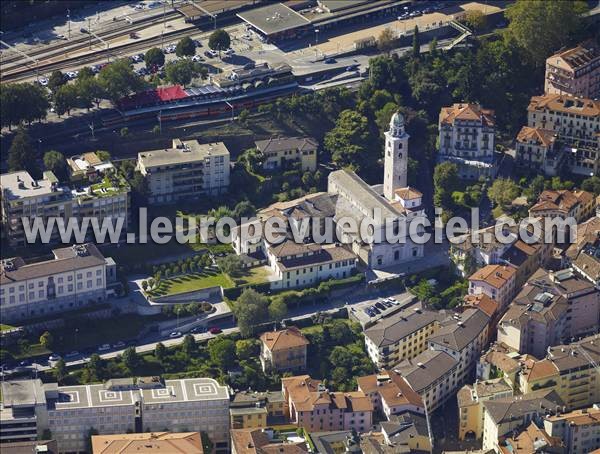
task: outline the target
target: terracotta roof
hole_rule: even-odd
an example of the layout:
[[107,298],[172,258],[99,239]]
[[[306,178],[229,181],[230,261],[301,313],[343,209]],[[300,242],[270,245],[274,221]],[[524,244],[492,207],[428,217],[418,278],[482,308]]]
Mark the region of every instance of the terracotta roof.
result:
[[551,147],[555,142],[557,137],[555,132],[539,128],[534,128],[526,126],[523,126],[517,136],[517,142],[526,143],[532,143],[541,145],[545,147]]
[[600,408],[595,408],[590,408],[575,410],[568,413],[546,417],[547,420],[552,422],[567,421],[571,425],[581,426],[590,425],[600,426]]
[[266,432],[259,428],[246,428],[244,429],[231,429],[230,434],[233,448],[237,454],[270,454],[281,453],[285,454],[304,453],[307,451],[306,444],[304,443],[272,442]]
[[489,109],[482,109],[478,104],[460,103],[456,103],[449,107],[442,107],[439,118],[441,124],[453,124],[455,120],[472,121],[479,121],[485,126],[493,127],[495,123],[494,116],[494,111]]
[[395,373],[382,370],[379,374],[375,374],[361,377],[357,377],[357,383],[360,390],[369,396],[372,393],[379,393],[383,400],[385,400],[387,406],[391,407],[410,404],[415,406],[424,408],[423,400],[419,394],[414,391],[403,377]]
[[[564,403],[556,392],[557,391],[544,389],[526,394],[505,398],[483,401],[484,408],[496,425],[511,421],[514,427],[515,421],[533,413],[543,414],[545,409],[550,409],[554,410],[558,405],[562,406]],[[499,436],[505,435],[499,432]]]
[[136,453],[203,454],[203,449],[199,432],[185,432],[181,433],[161,432],[150,432],[148,433],[139,433],[108,435],[96,435],[92,436],[92,450],[94,454],[131,454]]
[[580,98],[562,94],[545,94],[540,96],[533,96],[528,107],[528,111],[541,111],[548,110],[566,113],[576,114],[588,117],[596,117],[600,115],[600,101],[590,99]]
[[590,39],[572,48],[560,51],[550,57],[548,57],[547,62],[551,64],[557,59],[562,59],[573,71],[581,67],[589,64],[596,60],[600,59],[600,48],[597,43]]
[[464,300],[463,307],[469,307],[478,308],[488,315],[492,319],[498,310],[498,303],[487,295],[483,293],[475,295],[465,295]]
[[297,327],[292,327],[280,331],[266,332],[261,335],[260,339],[267,348],[272,351],[276,351],[308,345],[310,343]]
[[559,376],[559,372],[555,365],[551,361],[546,359],[539,361],[532,359],[528,359],[523,362],[524,366],[524,370],[522,372],[523,376],[526,377],[527,381],[535,381],[549,377]]
[[288,257],[292,256],[303,255],[320,251],[322,248],[320,245],[313,243],[306,244],[302,243],[297,243],[291,240],[287,240],[279,244],[272,246],[270,249],[270,251],[274,256],[279,258],[284,257]]
[[516,269],[510,266],[496,265],[487,265],[470,276],[468,281],[483,281],[495,288],[499,289],[505,286],[509,280],[513,279],[516,273]]
[[580,271],[578,272],[584,273],[596,282],[600,281],[600,258],[593,255],[584,250],[582,250],[577,257],[573,262],[573,266]]
[[534,213],[539,211],[552,210],[560,211],[567,214],[578,204],[586,205],[593,202],[593,195],[587,191],[577,190],[572,191],[566,190],[545,190],[540,195],[538,201],[534,206],[530,208],[530,213]]
[[405,200],[410,200],[420,198],[424,195],[421,192],[416,189],[409,186],[410,187],[400,188],[395,190],[395,195]]
[[[537,427],[535,423],[531,422],[527,428],[515,436],[507,438],[502,442],[498,443],[502,454],[515,454],[550,453],[563,453],[563,443],[559,437],[551,437],[542,429]],[[555,447],[558,450],[548,450]]]
[[595,216],[584,222],[578,225],[576,231],[576,237],[575,242],[570,245],[566,251],[566,256],[572,260],[574,260],[585,245],[593,243],[600,238],[600,217]]

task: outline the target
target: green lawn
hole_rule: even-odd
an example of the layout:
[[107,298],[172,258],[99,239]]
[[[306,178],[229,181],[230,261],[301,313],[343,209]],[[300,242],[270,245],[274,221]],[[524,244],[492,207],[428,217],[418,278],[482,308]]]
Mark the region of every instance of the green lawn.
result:
[[259,266],[244,270],[240,275],[235,278],[236,285],[260,284],[268,282],[268,278],[270,273],[268,266],[264,265],[265,266]]
[[201,273],[194,273],[174,278],[162,280],[158,288],[148,293],[152,296],[162,296],[186,292],[198,290],[211,287],[220,286],[224,288],[229,288],[234,286],[233,282],[229,277],[222,273],[217,271],[204,271]]
[[0,332],[7,331],[14,329],[16,328],[13,326],[8,325],[4,324],[0,324]]

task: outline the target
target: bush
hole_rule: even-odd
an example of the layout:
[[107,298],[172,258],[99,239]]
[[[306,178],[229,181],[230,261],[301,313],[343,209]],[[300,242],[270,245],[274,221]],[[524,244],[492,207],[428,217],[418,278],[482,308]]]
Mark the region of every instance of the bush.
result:
[[125,137],[129,135],[129,129],[126,127],[122,127],[120,131],[120,135],[121,137]]

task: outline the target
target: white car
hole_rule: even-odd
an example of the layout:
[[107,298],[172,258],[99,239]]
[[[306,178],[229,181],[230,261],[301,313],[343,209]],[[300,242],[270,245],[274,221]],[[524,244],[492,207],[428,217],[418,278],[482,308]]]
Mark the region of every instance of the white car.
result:
[[62,34],[58,34],[56,37],[57,39],[62,40],[67,40],[67,37],[66,36]]
[[195,55],[190,59],[194,62],[202,62],[206,60],[201,56],[199,55]]
[[224,53],[224,54],[229,56],[234,54],[235,53],[234,49],[228,48],[230,49],[228,49],[222,52]]
[[48,84],[48,79],[44,77],[40,77],[38,80],[39,84],[42,86],[47,86]]

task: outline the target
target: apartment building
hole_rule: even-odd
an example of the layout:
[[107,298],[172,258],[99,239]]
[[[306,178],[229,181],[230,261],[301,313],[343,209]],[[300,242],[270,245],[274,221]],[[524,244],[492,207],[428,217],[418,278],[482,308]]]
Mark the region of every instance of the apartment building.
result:
[[515,285],[516,289],[521,288],[534,272],[548,263],[552,256],[554,245],[552,242],[546,242],[543,237],[541,240],[533,243],[527,243],[523,240],[519,240],[514,243],[504,252],[500,258],[500,262],[511,266],[516,269],[515,278]]
[[553,176],[558,175],[566,159],[566,153],[564,153],[561,142],[557,139],[557,135],[554,131],[538,128],[534,128],[527,126],[523,126],[517,136],[516,141],[515,154],[516,152],[515,161],[518,166],[529,171],[536,173],[541,171],[544,175]]
[[600,48],[597,42],[590,40],[569,49],[561,50],[546,59],[545,84],[545,92],[552,94],[567,94],[575,97],[600,98]]
[[212,196],[222,194],[228,191],[230,176],[230,153],[223,142],[200,144],[197,140],[185,141],[178,139],[173,139],[171,148],[162,149],[138,153],[137,169],[147,180],[150,193],[149,198],[149,203],[171,203],[183,199],[195,198],[205,195]]
[[250,390],[237,392],[230,403],[230,415],[231,427],[235,429],[242,428],[250,428],[265,427],[269,424],[272,424],[284,422],[285,408],[285,401],[281,391],[274,391],[258,392]]
[[91,438],[91,454],[135,454],[155,452],[169,453],[204,454],[200,433],[198,432],[183,432],[179,433],[165,432],[150,432],[148,433],[133,433],[109,435],[93,435]]
[[[119,434],[144,431],[159,432],[163,431],[182,432],[191,430],[207,433],[219,454],[227,452],[229,444],[229,394],[226,387],[220,386],[214,379],[202,378],[162,381],[156,377],[146,379],[115,379],[102,384],[75,386],[59,386],[55,383],[43,384],[39,379],[16,382],[3,382],[2,387],[3,407],[1,412],[2,422],[0,437],[14,425],[26,425],[30,432],[40,434],[49,429],[61,452],[87,451],[90,427],[96,429],[99,435]],[[5,427],[5,421],[10,421],[10,425]]]
[[309,431],[355,430],[360,433],[370,430],[372,424],[373,406],[370,399],[362,391],[350,392],[330,392],[319,380],[314,380],[307,375],[282,378],[282,390],[287,403],[286,415],[292,423]]
[[600,101],[588,98],[578,98],[563,94],[554,94],[548,93],[540,96],[533,96],[528,107],[528,126],[551,131],[557,134],[558,139],[564,144],[567,156],[566,163],[571,172],[584,176],[598,175],[600,163],[600,107]]
[[533,421],[539,425],[547,412],[554,411],[564,404],[556,392],[551,390],[540,390],[528,394],[493,400],[484,401],[483,446],[483,450],[493,450],[501,453],[500,445],[504,437]]
[[518,238],[517,232],[518,226],[511,227],[503,226],[502,234],[505,240],[501,241],[495,236],[495,226],[468,232],[455,238],[450,244],[450,258],[456,266],[458,274],[463,277],[466,277],[476,269],[488,265],[494,265],[499,263],[502,256]]
[[292,372],[300,372],[306,370],[307,358],[307,348],[309,342],[299,329],[295,327],[291,327],[283,330],[263,333],[260,337],[261,345],[261,349],[260,360],[263,371]]
[[511,385],[502,378],[478,381],[471,385],[465,385],[457,392],[457,399],[459,411],[459,425],[458,436],[459,440],[472,439],[481,439],[483,435],[483,425],[484,421],[483,406],[483,402],[490,400],[509,398],[513,396],[513,390]]
[[308,451],[307,443],[302,441],[292,441],[280,438],[277,435],[272,429],[260,428],[249,428],[245,429],[235,429],[231,430],[231,454],[306,454]]
[[286,240],[279,244],[266,247],[267,259],[272,270],[277,279],[272,282],[272,288],[294,288],[311,286],[328,279],[341,279],[351,276],[356,268],[357,260],[356,255],[344,247],[335,244],[297,243],[291,240]]
[[[360,447],[356,447],[356,450],[349,449],[345,452],[358,452],[366,454],[399,453],[428,453],[432,452],[433,441],[429,430],[430,428],[426,416],[420,413],[407,411],[399,415],[394,415],[387,421],[381,423],[381,433],[376,433],[362,434],[360,438]],[[333,452],[331,451],[318,451],[321,452]]]
[[550,436],[558,438],[562,441],[567,452],[571,454],[586,454],[594,451],[600,448],[600,407],[595,405],[592,407],[572,411],[568,413],[558,414],[544,418],[544,429]]
[[519,373],[521,368],[522,360],[530,355],[522,355],[502,342],[494,342],[481,356],[476,366],[476,376],[478,380],[488,380],[497,377],[502,377],[514,389],[519,388]]
[[317,150],[319,145],[317,141],[310,137],[279,137],[255,142],[256,149],[262,154],[262,167],[266,170],[271,170],[286,169],[295,163],[299,163],[302,171],[316,171],[317,165]]
[[570,269],[555,272],[539,269],[531,277],[512,303],[500,321],[498,327],[498,341],[503,343],[523,354],[531,354],[539,358],[545,355],[547,347],[560,344],[570,338],[597,332],[600,319],[600,291],[590,282],[578,276]]
[[523,362],[524,369],[519,378],[520,391],[524,394],[540,389],[555,390],[564,402],[565,407],[569,410],[592,405],[600,400],[600,381],[598,380],[597,365],[600,360],[600,339],[598,335],[594,335],[573,343],[549,347],[545,358],[541,360],[530,357]]
[[456,391],[461,384],[458,380],[459,372],[459,367],[458,360],[454,358],[446,352],[428,349],[423,352],[412,359],[403,361],[394,367],[393,371],[403,377],[409,384],[411,388],[421,396],[426,408],[429,413],[433,412],[449,399]]
[[116,265],[112,259],[104,257],[93,243],[88,243],[53,250],[53,259],[28,264],[20,257],[4,259],[0,263],[0,312],[2,320],[6,322],[14,322],[41,317],[48,317],[105,301],[109,293],[107,289],[108,285],[116,281]]
[[447,315],[442,311],[434,311],[418,308],[410,308],[380,319],[373,325],[364,331],[366,351],[373,362],[379,368],[388,368],[405,359],[411,359],[427,349],[427,340],[438,331],[441,322]]
[[370,398],[375,412],[379,418],[384,417],[389,420],[395,415],[399,415],[406,412],[425,414],[425,405],[420,395],[414,391],[404,377],[399,372],[382,370],[380,373],[361,377],[357,377],[358,390],[362,392]]
[[572,264],[573,270],[585,279],[592,283],[596,288],[600,289],[600,235],[594,241],[584,246],[575,259]]
[[[19,171],[0,175],[0,190],[1,222],[5,235],[11,247],[24,247],[27,243],[22,218],[27,218],[31,224],[35,218],[40,218],[45,226],[49,218],[60,218],[66,221],[73,216],[71,202],[71,194],[68,188],[61,187],[55,175],[51,172],[44,172],[42,180],[35,180],[27,171]],[[50,241],[55,244],[59,240],[58,231],[54,228]]]
[[500,454],[564,454],[565,450],[562,440],[556,437],[550,437],[543,428],[538,427],[535,422],[531,422],[527,427],[520,431],[515,429],[512,436],[508,436],[502,440],[500,440],[498,445]]
[[577,223],[581,222],[594,215],[595,205],[594,195],[584,190],[544,190],[540,195],[537,202],[529,210],[529,217],[542,217],[552,219],[558,217],[564,219],[569,218],[574,218]]
[[505,309],[516,293],[516,275],[517,271],[514,267],[502,265],[487,265],[473,274],[468,278],[469,282],[468,295],[485,294],[497,302],[502,312]]
[[451,106],[442,108],[439,117],[439,157],[442,162],[455,162],[459,169],[459,175],[463,178],[476,179],[481,176],[494,177],[496,172],[495,147],[495,119],[493,110],[483,108],[477,104],[461,103],[456,103]]
[[57,397],[51,386],[42,384],[41,380],[15,380],[13,381],[2,381],[1,386],[0,429],[0,440],[1,444],[8,443],[42,440],[44,429],[48,427],[47,412],[47,398]]

